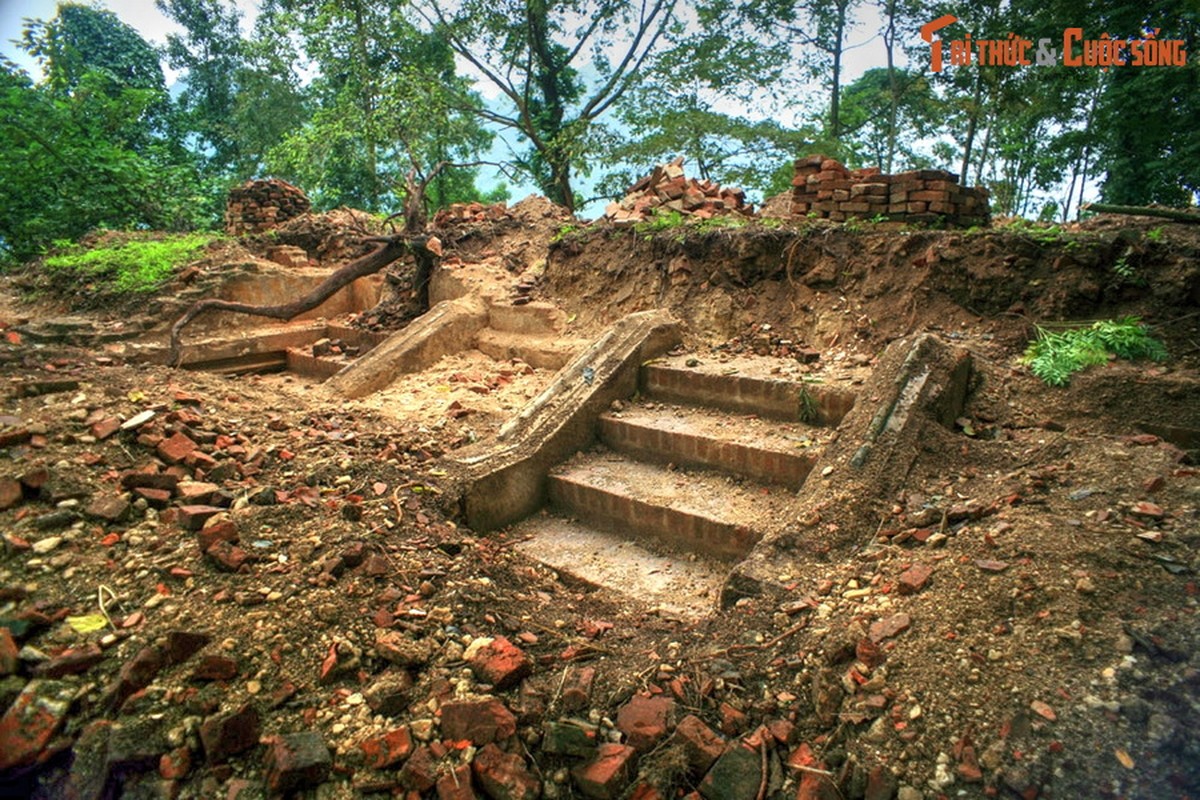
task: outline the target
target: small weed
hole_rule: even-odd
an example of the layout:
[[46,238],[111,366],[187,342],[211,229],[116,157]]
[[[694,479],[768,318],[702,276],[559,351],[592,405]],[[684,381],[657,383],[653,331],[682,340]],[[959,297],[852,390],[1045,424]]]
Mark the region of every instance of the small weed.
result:
[[1165,230],[1162,225],[1147,232],[1145,237],[1148,241],[1156,244],[1163,241],[1165,234]]
[[576,235],[581,229],[579,225],[572,223],[564,223],[553,236],[550,241],[552,244],[560,242],[569,237]]
[[806,387],[802,387],[799,392],[798,405],[798,416],[801,422],[808,424],[815,424],[818,418],[819,412],[817,401],[813,395]]
[[1162,362],[1168,356],[1162,342],[1150,336],[1146,327],[1135,317],[1126,317],[1120,320],[1099,321],[1089,326],[1057,331],[1051,331],[1039,326],[1037,339],[1031,342],[1022,359],[1035,375],[1051,386],[1066,386],[1073,374],[1090,366],[1106,363],[1111,355],[1126,359],[1149,359]]
[[70,242],[55,242],[55,248],[58,252],[45,258],[44,263],[48,270],[92,281],[97,292],[116,294],[134,294],[150,292],[169,279],[174,269],[194,259],[202,248],[217,238],[214,234],[190,233],[155,239],[133,239],[114,244],[87,249]]

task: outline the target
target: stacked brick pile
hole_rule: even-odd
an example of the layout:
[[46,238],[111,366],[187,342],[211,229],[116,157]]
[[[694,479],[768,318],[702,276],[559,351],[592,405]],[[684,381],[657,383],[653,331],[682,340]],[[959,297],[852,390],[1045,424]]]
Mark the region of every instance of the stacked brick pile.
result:
[[754,208],[745,202],[745,193],[742,189],[722,187],[712,182],[686,178],[682,167],[683,157],[668,164],[657,166],[650,175],[643,178],[629,188],[623,200],[609,204],[603,217],[616,225],[631,225],[651,218],[658,209],[673,211],[703,219],[730,213],[752,214]]
[[284,181],[277,179],[253,180],[231,190],[228,197],[225,214],[225,232],[230,235],[241,235],[249,233],[257,233],[273,229],[280,223],[310,211],[311,203],[302,190]]
[[941,170],[917,170],[890,175],[881,173],[878,168],[850,170],[837,161],[818,154],[796,160],[791,209],[793,216],[813,216],[839,221],[854,218],[882,218],[890,221],[940,223],[963,226],[986,225],[990,217],[987,189],[959,186],[957,176]]
[[438,211],[434,217],[433,224],[437,227],[444,227],[461,224],[479,223],[513,218],[504,202],[488,205],[477,202],[470,203],[455,203]]

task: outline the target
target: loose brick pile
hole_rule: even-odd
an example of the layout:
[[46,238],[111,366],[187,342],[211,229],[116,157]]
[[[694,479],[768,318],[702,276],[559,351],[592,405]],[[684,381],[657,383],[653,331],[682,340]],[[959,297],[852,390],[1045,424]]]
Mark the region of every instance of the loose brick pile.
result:
[[262,232],[273,229],[280,223],[305,213],[311,209],[311,203],[303,191],[297,187],[278,179],[253,180],[231,190],[227,200],[225,215],[225,232],[233,236]]
[[660,209],[705,219],[724,214],[737,213],[748,215],[753,214],[753,207],[745,202],[745,194],[742,189],[722,187],[710,181],[685,178],[681,157],[668,164],[655,167],[652,173],[631,186],[622,200],[608,204],[603,218],[619,226],[627,226],[649,219]]
[[838,221],[854,218],[882,218],[890,221],[940,223],[966,227],[989,224],[990,214],[987,189],[960,186],[956,175],[940,170],[918,170],[894,174],[883,174],[876,168],[849,170],[839,162],[821,155],[810,155],[796,161],[791,210],[793,216],[813,216]]
[[502,202],[489,205],[477,202],[469,203],[454,203],[440,210],[435,214],[433,222],[435,227],[447,227],[452,225],[478,223],[511,219],[512,215],[509,211],[506,204]]

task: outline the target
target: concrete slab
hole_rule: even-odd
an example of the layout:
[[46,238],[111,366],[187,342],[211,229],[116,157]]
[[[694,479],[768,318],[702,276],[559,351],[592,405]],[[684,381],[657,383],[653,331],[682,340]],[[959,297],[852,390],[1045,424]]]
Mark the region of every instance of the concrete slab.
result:
[[652,551],[643,544],[616,533],[603,531],[558,516],[538,514],[513,527],[511,534],[521,540],[513,548],[528,557],[585,583],[615,592],[626,600],[687,619],[697,619],[714,611],[727,567],[701,558]]

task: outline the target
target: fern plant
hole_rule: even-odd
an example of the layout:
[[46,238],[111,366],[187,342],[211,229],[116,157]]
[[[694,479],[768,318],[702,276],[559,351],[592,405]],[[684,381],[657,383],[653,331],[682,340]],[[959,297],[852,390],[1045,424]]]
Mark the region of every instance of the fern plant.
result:
[[1090,326],[1051,331],[1039,326],[1037,338],[1026,349],[1023,360],[1035,375],[1051,386],[1066,386],[1074,373],[1095,365],[1106,363],[1111,356],[1130,360],[1145,359],[1160,361],[1167,357],[1166,349],[1160,341],[1152,337],[1138,318],[1130,316],[1121,319],[1095,322]]

